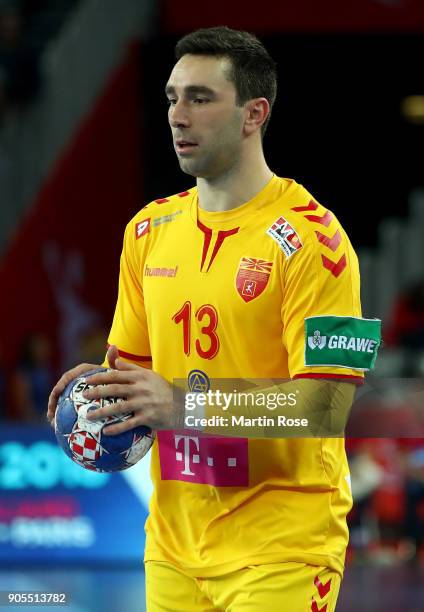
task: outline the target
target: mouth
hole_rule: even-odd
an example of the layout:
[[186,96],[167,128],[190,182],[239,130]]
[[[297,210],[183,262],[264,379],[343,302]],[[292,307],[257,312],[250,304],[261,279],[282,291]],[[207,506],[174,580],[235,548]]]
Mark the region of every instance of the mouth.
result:
[[188,154],[194,151],[198,145],[198,144],[193,141],[185,140],[176,140],[174,146],[177,153],[177,154],[182,155]]

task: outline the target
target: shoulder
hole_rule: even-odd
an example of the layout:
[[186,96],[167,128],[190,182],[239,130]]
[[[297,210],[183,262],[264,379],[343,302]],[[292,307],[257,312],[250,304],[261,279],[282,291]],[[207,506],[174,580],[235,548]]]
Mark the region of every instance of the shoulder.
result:
[[180,214],[185,208],[189,206],[193,196],[197,193],[197,187],[190,188],[192,189],[168,196],[159,198],[150,202],[138,211],[127,224],[125,234],[125,238],[132,237],[136,240],[141,237],[150,233],[151,228],[164,222],[174,215]]
[[276,242],[284,255],[285,266],[287,269],[306,265],[314,267],[319,271],[331,272],[337,278],[346,267],[351,267],[356,270],[358,266],[357,258],[349,239],[341,224],[332,210],[312,196],[302,185],[288,179],[282,179],[282,185],[281,195],[272,205],[272,221],[267,230],[267,235]]
[[137,222],[146,216],[157,217],[170,214],[183,206],[187,206],[191,200],[191,198],[197,191],[197,187],[190,188],[192,189],[168,196],[159,198],[150,202],[139,211],[130,222]]
[[270,236],[285,224],[287,231],[291,228],[303,244],[307,244],[318,249],[323,245],[331,247],[335,247],[343,241],[350,245],[349,240],[340,222],[332,210],[324,204],[319,202],[309,191],[292,179],[281,179],[281,189],[279,195],[270,208],[269,213],[272,218],[272,222],[268,232]]
[[306,189],[302,185],[291,179],[280,179],[281,188],[277,198],[272,202],[272,211],[274,214],[280,214],[284,216],[303,231],[308,233],[315,227],[327,228],[334,222],[341,227],[340,223],[333,212],[326,205],[321,203]]

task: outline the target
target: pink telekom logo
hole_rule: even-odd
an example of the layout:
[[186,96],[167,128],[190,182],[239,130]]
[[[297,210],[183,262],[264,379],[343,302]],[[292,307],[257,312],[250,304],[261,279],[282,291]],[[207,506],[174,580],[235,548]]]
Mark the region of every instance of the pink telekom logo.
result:
[[249,482],[248,475],[248,439],[211,436],[189,430],[181,430],[179,431],[161,431],[157,433],[162,480],[173,480],[220,486],[247,487]]

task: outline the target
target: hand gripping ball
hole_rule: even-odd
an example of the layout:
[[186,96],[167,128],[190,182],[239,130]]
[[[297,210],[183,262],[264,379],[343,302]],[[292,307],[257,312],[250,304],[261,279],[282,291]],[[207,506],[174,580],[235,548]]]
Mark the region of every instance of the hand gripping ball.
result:
[[128,420],[133,413],[113,415],[98,421],[91,421],[87,419],[88,411],[120,402],[124,399],[111,397],[92,400],[85,399],[81,394],[86,390],[95,386],[88,383],[91,375],[108,370],[101,368],[89,372],[69,383],[59,398],[55,416],[55,433],[59,444],[70,458],[84,468],[100,472],[112,472],[127,469],[139,461],[148,452],[154,441],[154,434],[151,429],[145,426],[140,426],[117,435],[103,435],[104,426]]

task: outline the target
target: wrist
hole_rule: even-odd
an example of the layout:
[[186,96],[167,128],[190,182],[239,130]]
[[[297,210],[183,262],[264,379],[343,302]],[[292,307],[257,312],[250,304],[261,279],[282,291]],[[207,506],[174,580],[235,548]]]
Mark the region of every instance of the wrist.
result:
[[173,429],[183,429],[185,426],[185,391],[179,387],[173,384],[173,413],[174,417],[173,422]]

